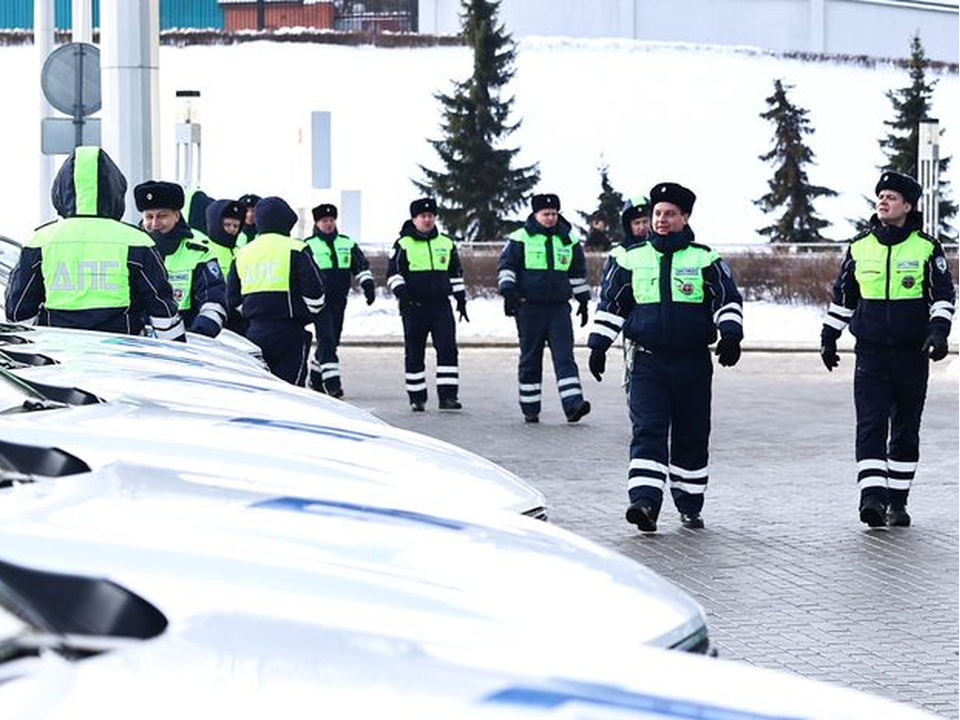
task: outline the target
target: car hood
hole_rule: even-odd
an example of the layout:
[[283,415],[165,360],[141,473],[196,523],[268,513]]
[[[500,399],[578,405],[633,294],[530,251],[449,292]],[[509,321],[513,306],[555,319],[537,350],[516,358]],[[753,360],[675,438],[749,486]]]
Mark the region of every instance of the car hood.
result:
[[184,717],[281,718],[297,720],[327,716],[347,720],[387,717],[458,720],[591,719],[665,720],[719,718],[726,720],[935,720],[932,715],[867,694],[748,665],[649,648],[630,650],[558,654],[523,645],[486,658],[440,651],[423,644],[337,628],[241,613],[200,615],[166,636],[76,664],[52,659],[30,676],[0,685],[0,703],[11,717],[50,720],[96,717],[100,720]]
[[502,467],[479,456],[440,441],[383,424],[339,420],[335,423],[286,420],[259,414],[233,415],[172,410],[146,400],[128,400],[0,416],[0,439],[21,444],[61,448],[95,468],[119,460],[200,473],[225,486],[304,495],[316,494],[360,503],[383,497],[399,502],[508,510],[525,513],[543,512],[544,495]]
[[218,488],[187,473],[119,463],[99,471],[43,480],[0,492],[0,546],[5,561],[49,571],[106,577],[156,604],[172,622],[224,608],[250,612],[267,607],[281,617],[389,634],[458,647],[482,647],[520,637],[542,644],[576,647],[578,640],[632,647],[645,643],[669,647],[705,628],[703,610],[690,596],[641,564],[553,525],[507,513],[462,513],[453,517],[380,503],[349,503],[322,495],[294,496]]

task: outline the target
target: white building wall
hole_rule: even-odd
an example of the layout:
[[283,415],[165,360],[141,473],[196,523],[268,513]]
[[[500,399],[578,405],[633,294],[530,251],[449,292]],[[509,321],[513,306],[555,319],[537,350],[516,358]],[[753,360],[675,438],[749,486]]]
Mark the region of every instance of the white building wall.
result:
[[[565,36],[585,38],[616,37],[653,41],[752,46],[779,52],[819,52],[899,58],[908,57],[911,36],[918,32],[930,60],[960,63],[960,10],[957,3],[946,0],[919,0],[913,5],[884,0],[501,0],[500,19],[515,39],[527,36]],[[457,34],[460,27],[460,0],[419,0],[419,31],[430,34]]]

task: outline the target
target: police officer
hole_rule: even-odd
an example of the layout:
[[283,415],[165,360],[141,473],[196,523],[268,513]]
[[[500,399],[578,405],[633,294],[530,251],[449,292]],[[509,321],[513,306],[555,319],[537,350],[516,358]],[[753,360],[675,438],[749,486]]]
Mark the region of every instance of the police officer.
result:
[[575,423],[590,412],[590,403],[584,399],[574,354],[574,341],[569,301],[573,296],[578,302],[582,328],[587,323],[590,292],[586,279],[585,253],[570,225],[560,214],[560,198],[550,193],[532,196],[532,211],[524,225],[509,236],[501,253],[498,265],[498,289],[504,300],[504,315],[516,318],[520,348],[519,373],[519,404],[526,423],[538,423],[541,406],[541,386],[544,347],[549,344],[562,406],[568,422]]
[[290,383],[301,386],[305,385],[307,362],[312,337],[305,327],[324,308],[323,286],[319,271],[305,242],[289,237],[297,221],[297,215],[284,200],[278,197],[265,197],[256,204],[255,217],[258,233],[254,241],[237,250],[232,268],[229,272],[227,286],[229,305],[241,311],[248,324],[246,337],[259,346],[271,372]]
[[127,181],[106,152],[97,147],[80,146],[73,151],[58,171],[52,186],[52,204],[62,219],[40,226],[26,244],[10,276],[5,295],[6,318],[13,322],[85,329],[136,335],[142,332],[145,313],[159,338],[173,340],[185,340],[184,329],[163,262],[148,235],[138,228],[119,221],[124,212]]
[[410,202],[410,220],[405,221],[395,242],[388,264],[388,287],[398,299],[404,332],[405,382],[411,409],[416,412],[423,411],[427,397],[425,354],[427,336],[431,334],[437,357],[437,392],[440,409],[457,410],[463,406],[458,400],[459,384],[458,354],[455,323],[449,299],[453,294],[460,321],[468,321],[463,273],[456,247],[452,239],[438,231],[436,224],[437,205],[433,198],[425,197]]
[[306,241],[320,270],[325,292],[325,308],[315,321],[316,351],[310,362],[309,386],[339,399],[343,394],[337,351],[341,336],[348,293],[351,288],[351,279],[355,275],[365,296],[367,306],[375,301],[375,288],[374,279],[367,260],[359,246],[349,237],[339,233],[337,226],[337,207],[328,203],[323,203],[313,208],[314,232]]
[[238,238],[237,247],[241,247],[253,240],[257,233],[257,228],[255,220],[255,208],[257,204],[261,199],[259,195],[252,193],[247,193],[240,196],[237,201],[244,214],[241,226],[240,234]]
[[954,283],[943,251],[936,239],[922,232],[922,214],[916,209],[923,189],[912,177],[886,170],[876,185],[876,214],[870,219],[871,229],[851,240],[833,289],[833,297],[821,333],[821,358],[830,372],[839,364],[836,341],[847,325],[856,339],[854,394],[857,421],[856,450],[860,521],[871,527],[911,525],[906,505],[919,460],[919,429],[927,388],[929,360],[939,361],[946,356],[955,302]]
[[716,350],[721,366],[734,366],[739,359],[742,334],[742,301],[728,266],[709,247],[697,243],[688,222],[696,194],[677,183],[660,183],[651,190],[652,228],[646,240],[618,257],[615,268],[604,278],[600,302],[589,338],[591,372],[599,382],[605,369],[605,353],[620,332],[637,344],[629,386],[629,405],[633,430],[628,478],[629,505],[625,518],[644,532],[655,531],[667,480],[684,528],[698,529],[704,526],[701,514],[707,482],[711,400],[712,364],[708,346],[721,334]]
[[216,258],[209,250],[206,237],[187,225],[181,212],[184,204],[184,192],[180,185],[171,182],[150,180],[135,186],[134,191],[136,207],[142,214],[141,225],[150,235],[163,259],[180,311],[188,330],[211,337],[218,335],[227,316],[226,290],[223,272]]
[[[222,271],[228,272],[232,264],[244,214],[237,201],[228,199],[219,199],[211,202],[206,208],[206,222],[208,242],[207,246],[211,254],[216,257]],[[227,319],[224,324],[225,328],[242,335],[246,334],[246,324],[242,316],[228,304],[227,311]]]

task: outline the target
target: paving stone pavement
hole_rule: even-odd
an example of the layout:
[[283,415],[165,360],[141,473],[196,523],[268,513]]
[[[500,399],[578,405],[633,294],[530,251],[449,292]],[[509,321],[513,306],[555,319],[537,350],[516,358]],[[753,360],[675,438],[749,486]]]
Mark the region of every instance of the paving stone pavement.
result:
[[577,349],[586,394],[594,411],[577,425],[564,421],[548,361],[544,374],[544,407],[539,425],[524,425],[517,403],[516,348],[461,348],[461,412],[437,411],[431,364],[427,364],[431,400],[426,413],[410,413],[403,389],[402,347],[342,346],[341,362],[346,400],[373,412],[390,423],[458,444],[511,469],[545,492],[551,521],[644,563],[692,593],[706,609],[714,639],[722,656],[864,690],[923,707],[946,718],[958,718],[958,556],[958,438],[958,357],[933,365],[921,437],[921,462],[909,505],[914,527],[869,530],[858,521],[854,455],[853,356],[845,353],[838,371],[826,373],[815,352],[746,352],[737,368],[715,368],[710,480],[704,511],[705,530],[685,531],[667,498],[661,513],[659,533],[642,535],[624,521],[629,429],[618,351],[610,352],[605,380],[598,384],[586,372],[586,350]]

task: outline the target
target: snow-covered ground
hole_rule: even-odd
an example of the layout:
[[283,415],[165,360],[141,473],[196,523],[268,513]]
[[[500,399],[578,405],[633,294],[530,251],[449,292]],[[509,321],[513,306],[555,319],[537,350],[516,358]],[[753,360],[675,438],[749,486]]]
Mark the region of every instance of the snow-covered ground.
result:
[[[840,196],[817,202],[818,213],[834,224],[825,234],[838,240],[854,233],[850,220],[864,215],[884,158],[878,145],[894,112],[885,92],[909,85],[908,72],[900,68],[783,59],[749,48],[720,48],[611,39],[526,38],[519,43],[515,77],[507,92],[516,98],[512,118],[523,124],[506,142],[521,149],[517,163],[539,163],[542,179],[538,190],[559,192],[570,220],[595,207],[600,188],[598,164],[608,162],[613,185],[627,196],[645,193],[658,181],[674,180],[692,187],[699,196],[691,221],[700,239],[715,245],[762,242],[755,231],[770,222],[752,202],[766,192],[773,169],[757,157],[771,148],[773,127],[759,116],[777,78],[792,86],[792,102],[807,109],[815,133],[807,138],[818,163],[809,169],[810,180],[838,191]],[[462,47],[389,49],[259,41],[228,46],[161,47],[159,58],[160,136],[159,176],[175,180],[176,90],[199,89],[202,136],[202,186],[211,195],[231,198],[247,192],[285,197],[309,219],[309,208],[322,201],[339,202],[341,190],[361,190],[361,225],[343,229],[365,244],[392,243],[416,191],[410,178],[420,178],[418,164],[439,168],[437,156],[426,140],[440,136],[440,105],[434,97],[471,73],[471,50]],[[4,79],[4,117],[0,148],[6,171],[0,174],[0,234],[20,238],[49,217],[39,217],[38,161],[39,135],[39,70],[32,46],[0,46],[0,74]],[[956,154],[960,99],[956,73],[928,77],[937,81],[932,110],[943,126],[941,156]],[[311,188],[311,111],[332,112],[332,189]],[[957,192],[957,161],[945,176]]]

